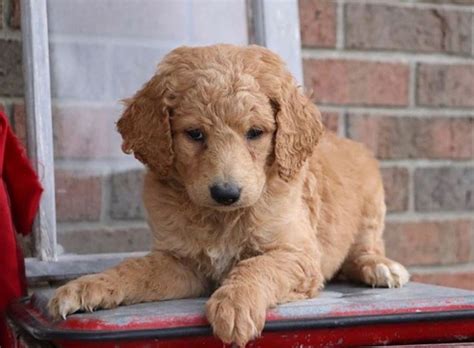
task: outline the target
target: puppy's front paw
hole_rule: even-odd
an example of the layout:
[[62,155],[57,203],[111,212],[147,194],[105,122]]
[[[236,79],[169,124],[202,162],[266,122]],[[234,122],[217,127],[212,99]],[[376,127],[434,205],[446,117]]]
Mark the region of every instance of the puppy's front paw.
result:
[[374,287],[386,287],[390,288],[397,287],[401,287],[409,281],[410,276],[406,268],[397,262],[391,260],[383,257],[375,257],[374,259],[368,260],[362,267],[362,274],[365,282]]
[[80,310],[92,311],[97,308],[112,308],[118,306],[123,300],[123,293],[119,286],[109,276],[100,274],[81,277],[82,278],[72,281],[57,289],[48,304],[49,313],[53,318],[57,319],[61,318],[65,319],[67,315]]
[[239,347],[243,347],[251,340],[259,336],[263,329],[265,321],[266,311],[266,306],[262,296],[258,296],[258,291],[253,291],[247,287],[235,285],[225,285],[217,290],[211,297],[206,305],[206,309],[207,317],[213,328],[214,334],[227,344],[236,343]]

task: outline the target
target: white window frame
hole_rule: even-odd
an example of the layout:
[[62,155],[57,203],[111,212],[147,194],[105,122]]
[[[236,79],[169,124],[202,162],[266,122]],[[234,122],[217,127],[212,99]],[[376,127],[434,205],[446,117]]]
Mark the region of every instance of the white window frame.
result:
[[[54,163],[49,61],[49,47],[47,13],[47,0],[21,0],[23,47],[23,60],[25,84],[25,98],[27,119],[28,153],[37,171],[44,190],[40,203],[38,215],[35,220],[33,233],[36,257],[26,258],[26,275],[30,282],[46,280],[62,280],[89,273],[95,273],[116,264],[125,258],[143,255],[147,252],[114,253],[79,255],[57,255],[55,196]],[[301,49],[297,0],[246,0],[249,44],[256,44],[268,47],[282,56],[299,83],[302,83]]]

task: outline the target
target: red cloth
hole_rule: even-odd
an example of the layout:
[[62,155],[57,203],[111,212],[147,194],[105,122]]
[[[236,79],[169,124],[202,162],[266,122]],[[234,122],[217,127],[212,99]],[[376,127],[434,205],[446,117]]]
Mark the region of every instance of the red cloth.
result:
[[[35,215],[38,209],[42,189],[37,177],[29,162],[23,147],[10,128],[5,114],[0,111],[0,314],[4,311],[8,303],[16,298],[26,294],[26,287],[23,256],[19,247],[16,242],[15,231],[24,235],[28,234],[31,230]],[[5,322],[0,317],[0,347],[10,347],[11,343],[8,339]]]

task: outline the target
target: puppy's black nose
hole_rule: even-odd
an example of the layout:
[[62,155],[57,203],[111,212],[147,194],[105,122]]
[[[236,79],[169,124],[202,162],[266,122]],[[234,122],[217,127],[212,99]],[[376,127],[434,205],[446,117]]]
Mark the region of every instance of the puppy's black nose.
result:
[[215,184],[210,187],[211,196],[214,200],[220,204],[226,205],[230,205],[234,203],[239,200],[240,196],[241,190],[238,186],[232,183],[224,183],[220,184]]

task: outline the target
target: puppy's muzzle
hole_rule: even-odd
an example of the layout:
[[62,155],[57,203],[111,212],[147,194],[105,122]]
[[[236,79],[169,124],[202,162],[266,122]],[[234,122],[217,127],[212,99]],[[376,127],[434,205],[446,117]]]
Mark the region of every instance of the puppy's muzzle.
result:
[[238,201],[240,197],[241,192],[241,188],[235,184],[226,182],[227,183],[213,184],[210,188],[211,197],[218,203],[224,205],[230,205]]

